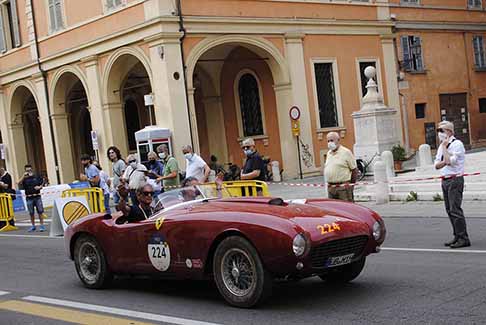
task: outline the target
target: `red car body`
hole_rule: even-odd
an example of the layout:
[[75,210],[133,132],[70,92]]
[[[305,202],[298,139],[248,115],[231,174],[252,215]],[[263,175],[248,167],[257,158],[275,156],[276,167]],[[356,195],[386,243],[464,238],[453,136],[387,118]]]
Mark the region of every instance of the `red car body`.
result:
[[[347,202],[322,199],[297,200],[299,203],[261,197],[199,200],[185,203],[167,211],[163,210],[146,220],[134,223],[116,224],[122,214],[107,215],[97,214],[86,217],[69,226],[64,234],[68,256],[73,259],[75,241],[80,235],[86,234],[95,238],[104,252],[110,271],[116,274],[141,274],[180,278],[204,278],[211,277],[213,256],[217,246],[226,237],[235,235],[243,237],[254,246],[265,268],[274,278],[304,278],[325,272],[327,260],[331,257],[353,252],[352,260],[357,260],[378,251],[385,238],[385,229],[383,221],[380,216],[368,208]],[[163,271],[152,262],[149,246],[152,238],[163,238],[170,248],[169,266]],[[308,241],[305,254],[299,257],[292,251],[293,240],[297,234],[303,234]],[[376,240],[373,234],[373,226],[377,221],[381,226],[381,234]]]

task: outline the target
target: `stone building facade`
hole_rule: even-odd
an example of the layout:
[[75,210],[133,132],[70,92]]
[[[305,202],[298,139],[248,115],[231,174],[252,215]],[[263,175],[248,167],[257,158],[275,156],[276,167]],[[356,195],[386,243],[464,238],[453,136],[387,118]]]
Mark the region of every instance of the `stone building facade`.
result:
[[[352,147],[355,140],[351,114],[360,108],[366,82],[363,72],[368,64],[377,67],[377,83],[387,105],[400,110],[395,121],[404,145],[416,148],[426,140],[426,123],[437,122],[441,117],[440,99],[451,107],[459,98],[441,96],[445,94],[466,94],[468,130],[471,145],[480,145],[485,134],[479,102],[486,96],[486,82],[481,64],[476,67],[474,61],[484,62],[484,44],[477,36],[486,36],[486,15],[483,5],[469,5],[467,0],[442,1],[356,0],[198,0],[0,0],[0,113],[1,141],[5,147],[5,164],[14,176],[19,176],[25,163],[31,162],[38,171],[45,171],[52,183],[67,183],[77,178],[80,171],[79,156],[83,153],[94,154],[90,132],[97,131],[101,164],[107,167],[106,148],[117,145],[124,155],[135,150],[134,132],[152,123],[172,130],[176,158],[183,164],[181,145],[190,144],[207,160],[212,153],[221,161],[241,164],[243,157],[238,141],[247,136],[253,136],[261,153],[281,162],[285,178],[296,177],[299,171],[296,138],[292,135],[289,109],[295,105],[301,109],[301,143],[308,149],[302,163],[304,175],[319,174],[327,149],[326,134],[331,131],[341,132],[345,146]],[[143,96],[153,92],[155,99],[152,115],[144,105]],[[422,69],[409,69],[417,66],[417,60],[422,60]],[[462,115],[449,108],[455,117],[462,120]],[[419,36],[423,52],[416,49]],[[419,115],[423,103],[425,118]],[[401,45],[406,38],[408,47]]]

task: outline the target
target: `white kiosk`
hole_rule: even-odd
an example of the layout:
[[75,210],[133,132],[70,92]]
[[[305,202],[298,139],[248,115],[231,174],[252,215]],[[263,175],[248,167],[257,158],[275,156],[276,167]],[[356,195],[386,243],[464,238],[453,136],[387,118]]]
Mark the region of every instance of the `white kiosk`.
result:
[[171,139],[171,133],[170,129],[157,127],[158,126],[148,126],[143,129],[135,132],[135,137],[137,145],[137,151],[139,159],[142,164],[148,162],[147,154],[151,151],[156,152],[157,147],[162,144],[167,144],[169,148],[169,153],[172,154]]

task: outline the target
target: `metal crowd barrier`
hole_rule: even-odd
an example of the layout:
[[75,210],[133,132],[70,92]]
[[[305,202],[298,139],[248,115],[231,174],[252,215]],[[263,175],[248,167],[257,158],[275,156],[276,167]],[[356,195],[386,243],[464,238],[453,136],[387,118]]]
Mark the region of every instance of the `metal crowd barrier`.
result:
[[62,191],[62,197],[64,198],[69,197],[73,197],[84,196],[88,203],[91,213],[100,213],[105,212],[104,199],[103,190],[99,188],[86,188],[84,189],[70,189]]
[[229,181],[223,182],[223,187],[234,197],[240,197],[257,196],[261,195],[262,196],[270,196],[267,184],[266,182],[255,180],[243,180],[241,181]]
[[0,194],[0,232],[18,230],[18,227],[15,226],[15,219],[12,200],[11,196],[8,194]]

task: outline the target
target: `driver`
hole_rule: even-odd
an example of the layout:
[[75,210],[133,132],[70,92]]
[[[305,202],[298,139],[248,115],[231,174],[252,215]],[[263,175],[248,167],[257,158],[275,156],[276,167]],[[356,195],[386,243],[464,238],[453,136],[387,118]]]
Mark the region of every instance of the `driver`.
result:
[[124,215],[129,223],[136,222],[148,219],[152,215],[156,212],[151,206],[153,198],[152,199],[154,191],[152,185],[148,184],[145,184],[136,191],[137,198],[139,204],[130,206],[127,203],[128,191],[124,185],[120,185],[119,189],[120,200],[117,206],[117,210],[123,212]]
[[181,195],[184,202],[191,201],[195,200],[199,194],[200,196],[201,194],[197,187],[195,186],[199,184],[199,181],[194,177],[187,177],[181,184],[183,188],[181,191]]

